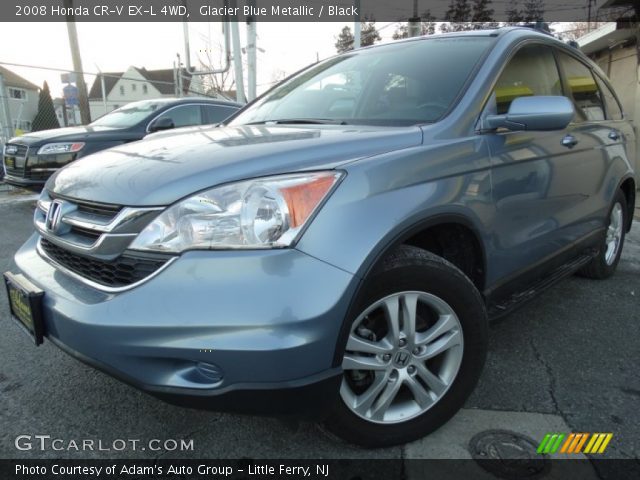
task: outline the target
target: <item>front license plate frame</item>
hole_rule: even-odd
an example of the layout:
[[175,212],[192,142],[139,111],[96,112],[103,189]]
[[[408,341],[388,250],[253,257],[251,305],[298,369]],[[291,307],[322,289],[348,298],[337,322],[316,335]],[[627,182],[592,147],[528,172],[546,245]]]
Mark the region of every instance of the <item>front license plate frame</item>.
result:
[[43,310],[43,302],[44,292],[33,284],[25,277],[21,274],[14,274],[6,271],[3,275],[8,299],[10,312],[12,317],[16,322],[34,341],[36,346],[43,344],[44,333]]

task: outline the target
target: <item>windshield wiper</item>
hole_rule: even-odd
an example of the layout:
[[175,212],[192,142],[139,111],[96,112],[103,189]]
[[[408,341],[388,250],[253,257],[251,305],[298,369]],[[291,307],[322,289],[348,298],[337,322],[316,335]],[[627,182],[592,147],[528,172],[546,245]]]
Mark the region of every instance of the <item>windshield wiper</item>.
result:
[[281,119],[267,120],[251,122],[246,125],[271,124],[325,124],[344,125],[348,125],[347,121],[341,120],[330,119],[308,118],[294,118],[290,119]]

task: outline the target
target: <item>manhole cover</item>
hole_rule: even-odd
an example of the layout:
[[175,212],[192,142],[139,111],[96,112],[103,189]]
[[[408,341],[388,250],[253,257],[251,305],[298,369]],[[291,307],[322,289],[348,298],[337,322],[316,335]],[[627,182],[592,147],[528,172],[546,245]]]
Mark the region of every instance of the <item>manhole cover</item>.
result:
[[547,456],[536,453],[537,446],[534,441],[524,435],[506,430],[487,430],[476,435],[471,439],[469,446],[471,455],[482,468],[501,478],[510,479],[531,479],[546,473],[551,466]]

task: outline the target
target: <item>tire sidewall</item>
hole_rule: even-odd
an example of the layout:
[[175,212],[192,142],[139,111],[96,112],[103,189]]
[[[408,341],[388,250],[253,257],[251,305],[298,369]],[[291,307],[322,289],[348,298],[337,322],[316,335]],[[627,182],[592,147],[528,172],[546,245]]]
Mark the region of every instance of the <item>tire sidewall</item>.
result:
[[[453,416],[462,406],[477,383],[486,358],[487,344],[487,324],[485,308],[477,289],[465,275],[450,263],[425,251],[409,247],[422,252],[419,258],[395,258],[393,264],[384,266],[366,281],[348,319],[349,332],[353,323],[364,310],[376,301],[389,295],[403,291],[423,291],[441,298],[456,312],[462,328],[464,350],[461,364],[453,383],[441,399],[428,410],[419,416],[402,423],[383,425],[366,421],[351,411],[339,396],[335,410],[332,431],[352,442],[367,446],[384,446],[407,442],[421,437],[438,428]],[[360,431],[360,436],[354,436],[352,430]]]

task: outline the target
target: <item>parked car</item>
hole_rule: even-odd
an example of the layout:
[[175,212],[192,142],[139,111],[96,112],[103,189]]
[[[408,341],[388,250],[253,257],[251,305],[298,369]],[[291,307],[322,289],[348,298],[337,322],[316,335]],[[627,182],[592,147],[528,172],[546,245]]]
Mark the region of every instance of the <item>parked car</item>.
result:
[[315,413],[335,435],[372,448],[412,441],[440,427],[459,410],[476,385],[486,359],[488,319],[504,315],[574,271],[599,280],[614,274],[632,218],[636,186],[630,162],[635,136],[604,73],[579,51],[531,28],[505,28],[425,37],[357,50],[317,63],[281,83],[218,128],[176,133],[94,154],[59,171],[48,182],[35,211],[36,232],[14,256],[20,274],[6,274],[13,314],[39,344],[44,337],[78,358],[153,395],[174,403],[200,408],[283,414]]
[[29,133],[22,136],[13,138],[5,145],[3,159],[6,175],[5,182],[12,185],[40,190],[50,176],[60,168],[78,159],[98,151],[142,139],[147,133],[192,125],[216,124],[222,121],[243,106],[237,103],[198,97],[164,98],[130,103],[103,116],[87,126],[70,127]]

